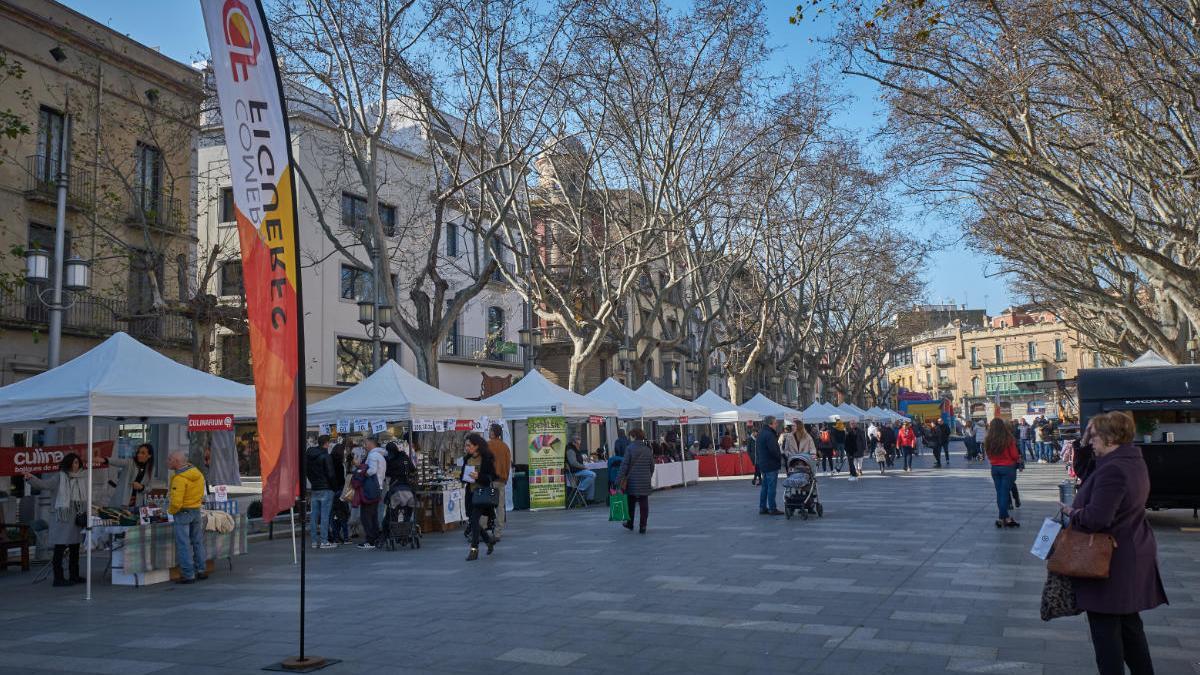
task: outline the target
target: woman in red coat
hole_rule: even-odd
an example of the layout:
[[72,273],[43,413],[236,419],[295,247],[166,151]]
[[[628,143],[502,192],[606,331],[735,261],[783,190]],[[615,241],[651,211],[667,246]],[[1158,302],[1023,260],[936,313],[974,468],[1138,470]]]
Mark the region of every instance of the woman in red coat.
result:
[[994,418],[989,425],[984,442],[984,451],[991,465],[991,473],[997,494],[998,518],[995,522],[995,527],[1019,527],[1019,523],[1012,518],[1009,512],[1010,496],[1015,484],[1020,457],[1015,439],[1008,424],[999,418]]
[[1123,674],[1126,664],[1133,675],[1149,675],[1154,671],[1139,612],[1167,603],[1157,563],[1156,540],[1146,518],[1145,506],[1150,487],[1147,468],[1139,448],[1132,444],[1135,427],[1132,416],[1121,412],[1111,412],[1091,418],[1092,446],[1095,456],[1094,466],[1084,480],[1071,506],[1063,505],[1063,511],[1070,519],[1070,526],[1084,532],[1105,532],[1113,536],[1118,544],[1112,555],[1109,578],[1105,579],[1073,579],[1077,607],[1087,614],[1099,675]]

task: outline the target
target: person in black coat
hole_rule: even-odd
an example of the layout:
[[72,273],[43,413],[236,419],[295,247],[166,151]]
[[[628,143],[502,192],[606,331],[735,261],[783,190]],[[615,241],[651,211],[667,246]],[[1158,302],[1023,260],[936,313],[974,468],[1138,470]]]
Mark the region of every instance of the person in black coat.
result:
[[626,449],[626,454],[620,468],[616,484],[625,492],[628,503],[629,519],[622,525],[627,529],[632,530],[634,513],[640,507],[639,533],[645,534],[648,517],[648,498],[652,490],[652,477],[654,469],[654,462],[649,448],[644,441],[644,432],[640,429],[632,429],[629,434],[632,440]]
[[761,472],[761,481],[759,507],[759,514],[778,515],[784,514],[777,508],[776,497],[776,490],[778,479],[778,473],[782,464],[777,430],[778,422],[774,416],[767,415],[764,419],[757,436],[756,447],[756,468]]
[[328,435],[320,435],[316,445],[306,450],[305,472],[310,486],[310,507],[309,521],[312,528],[312,548],[332,548],[337,546],[328,541],[329,522],[334,498],[333,488],[335,468],[330,452],[331,440]]
[[857,423],[850,423],[846,432],[845,446],[851,481],[857,481],[861,473],[861,462],[867,450],[867,436],[865,430],[861,429]]
[[[479,542],[481,537],[487,545],[487,555],[493,552],[495,543],[490,534],[483,530],[481,519],[486,515],[491,523],[495,518],[495,505],[474,502],[474,491],[481,488],[493,489],[492,484],[497,478],[494,456],[488,447],[487,441],[478,433],[472,433],[467,436],[465,444],[468,455],[467,465],[476,466],[472,484],[467,485],[466,496],[466,503],[468,511],[468,525],[470,537],[470,549],[467,560],[472,561],[477,560]],[[477,467],[473,460],[478,460]]]
[[334,469],[332,485],[334,497],[331,511],[329,541],[336,544],[345,544],[350,543],[349,525],[350,515],[350,505],[340,497],[346,486],[347,468],[347,449],[344,443],[336,444],[331,453]]
[[935,468],[942,468],[942,460],[939,455],[939,450],[945,461],[945,465],[949,468],[949,453],[948,449],[951,433],[950,429],[943,419],[939,417],[933,429],[933,450],[935,461]]

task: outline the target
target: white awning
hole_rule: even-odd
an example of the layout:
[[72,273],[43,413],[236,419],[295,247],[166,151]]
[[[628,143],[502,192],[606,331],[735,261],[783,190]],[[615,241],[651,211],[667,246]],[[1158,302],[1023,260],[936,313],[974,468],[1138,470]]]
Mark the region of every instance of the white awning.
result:
[[652,382],[646,381],[636,391],[670,413],[654,419],[668,419],[686,417],[692,422],[707,422],[712,412],[707,407],[694,403],[673,395],[660,388]]
[[693,401],[710,409],[711,413],[711,420],[718,423],[758,421],[762,419],[762,414],[749,408],[736,405],[721,397],[710,389]]
[[584,397],[600,403],[615,406],[618,411],[618,417],[622,419],[633,419],[646,418],[655,419],[673,417],[674,410],[663,406],[661,402],[649,398],[617,381],[613,378],[609,378]]
[[374,373],[356,385],[336,395],[308,406],[307,422],[311,425],[335,423],[339,420],[361,419],[392,421],[500,418],[501,412],[499,405],[472,401],[442,391],[422,381],[392,360],[388,360]]
[[589,398],[559,386],[549,381],[538,370],[532,370],[509,388],[483,401],[501,406],[505,420],[523,420],[531,417],[556,416],[577,419],[593,416],[614,417],[618,415],[617,406]]

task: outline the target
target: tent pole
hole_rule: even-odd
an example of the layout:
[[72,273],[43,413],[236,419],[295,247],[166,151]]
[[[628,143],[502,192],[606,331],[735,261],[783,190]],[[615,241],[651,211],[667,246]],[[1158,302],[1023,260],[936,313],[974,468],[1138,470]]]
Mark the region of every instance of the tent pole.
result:
[[88,461],[87,508],[87,521],[85,546],[87,545],[85,593],[85,599],[90,601],[92,597],[91,593],[92,581],[92,536],[90,522],[93,504],[93,416],[89,413],[88,420],[87,453]]
[[686,469],[685,465],[686,459],[686,452],[684,449],[686,442],[686,435],[684,430],[684,426],[682,422],[682,416],[677,419],[679,430],[680,444],[681,452],[680,463],[682,484],[685,489],[687,484],[686,477]]
[[289,508],[291,539],[293,551],[293,564],[298,564],[298,559],[295,526],[295,519],[294,506]]
[[712,442],[712,446],[714,461],[714,468],[716,475],[716,480],[720,481],[719,463],[717,451],[717,440],[715,436],[715,427],[710,417],[710,437]]

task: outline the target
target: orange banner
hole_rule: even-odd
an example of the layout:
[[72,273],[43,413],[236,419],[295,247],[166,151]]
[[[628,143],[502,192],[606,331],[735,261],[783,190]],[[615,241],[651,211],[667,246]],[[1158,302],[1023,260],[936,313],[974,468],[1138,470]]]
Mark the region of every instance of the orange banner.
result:
[[273,47],[261,3],[238,0],[201,0],[212,57],[212,64],[231,169],[236,217],[241,247],[256,400],[263,489],[262,500],[264,521],[291,507],[299,495],[300,465],[304,427],[303,323],[302,319],[297,224],[291,145],[284,99]]

